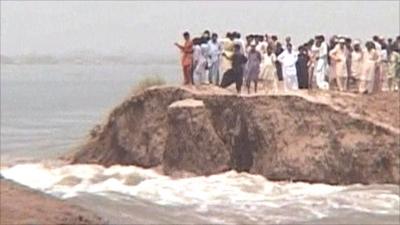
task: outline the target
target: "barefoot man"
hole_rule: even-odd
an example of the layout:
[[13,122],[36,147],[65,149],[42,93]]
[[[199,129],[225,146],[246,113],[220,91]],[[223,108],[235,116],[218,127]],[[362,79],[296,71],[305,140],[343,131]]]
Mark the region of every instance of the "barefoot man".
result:
[[191,77],[192,64],[193,46],[192,42],[190,38],[190,34],[186,31],[183,35],[185,41],[183,45],[176,43],[175,44],[181,51],[182,54],[181,63],[183,71],[184,79],[184,85],[191,85],[192,83],[192,75]]

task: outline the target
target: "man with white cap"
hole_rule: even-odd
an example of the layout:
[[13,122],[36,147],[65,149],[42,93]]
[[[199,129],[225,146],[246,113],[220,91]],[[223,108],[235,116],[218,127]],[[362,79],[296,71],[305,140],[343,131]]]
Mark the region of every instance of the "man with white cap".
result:
[[347,50],[345,47],[345,39],[341,38],[338,43],[333,50],[331,50],[329,54],[335,65],[334,66],[335,73],[334,75],[336,79],[337,84],[339,91],[345,91],[347,88],[347,84],[348,78],[346,62],[347,56]]
[[360,81],[359,92],[364,94],[368,93],[372,93],[374,88],[376,68],[377,61],[379,57],[377,52],[376,52],[374,43],[370,41],[367,41],[365,45],[366,49],[363,54],[363,63],[361,76]]
[[285,91],[294,90],[298,90],[297,69],[296,71],[297,53],[292,52],[292,46],[290,43],[287,45],[287,49],[278,56],[277,60],[282,63],[282,73],[283,77],[284,89]]
[[193,74],[194,76],[194,84],[197,86],[201,84],[205,84],[208,83],[207,78],[206,80],[207,74],[207,63],[208,63],[207,59],[208,49],[208,45],[205,43],[198,43],[201,44],[196,46],[196,62]]
[[329,89],[329,84],[325,79],[326,74],[327,76],[328,70],[328,47],[324,40],[324,39],[323,35],[317,35],[315,39],[315,42],[311,49],[312,52],[315,52],[315,61],[316,59],[314,70],[314,76],[316,80],[317,86],[320,89],[326,90]]
[[355,40],[353,43],[353,50],[351,54],[351,75],[355,81],[356,85],[356,87],[358,87],[360,83],[361,74],[362,70],[363,58],[363,53],[361,47],[361,43],[359,40]]

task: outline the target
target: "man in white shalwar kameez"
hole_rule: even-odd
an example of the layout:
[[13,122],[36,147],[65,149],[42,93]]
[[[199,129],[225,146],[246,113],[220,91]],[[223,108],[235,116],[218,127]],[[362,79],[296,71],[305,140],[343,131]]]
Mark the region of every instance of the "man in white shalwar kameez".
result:
[[219,85],[219,81],[220,75],[219,77],[220,65],[220,60],[222,53],[222,47],[220,43],[218,41],[218,37],[216,33],[213,33],[211,39],[208,43],[208,55],[207,53],[208,58],[209,78],[209,83],[211,83],[215,85]]
[[314,69],[314,75],[316,82],[317,86],[319,89],[328,90],[329,88],[329,84],[330,83],[326,82],[325,78],[328,72],[328,47],[325,41],[324,41],[323,37],[317,35],[316,42],[312,47],[312,51],[317,53],[316,56],[316,61]]
[[200,45],[200,54],[196,55],[196,62],[197,60],[196,66],[194,70],[194,82],[196,86],[202,84],[207,83],[206,79],[207,73],[207,63],[208,45],[204,43]]
[[347,57],[349,53],[347,49],[345,47],[345,39],[341,38],[335,48],[330,51],[329,55],[334,63],[335,66],[334,71],[335,71],[334,76],[336,79],[337,84],[339,91],[346,91],[347,89],[348,76],[347,66],[346,68],[347,61],[346,61],[348,57]]
[[287,49],[278,56],[277,59],[282,65],[282,69],[284,88],[285,91],[294,90],[298,90],[298,86],[297,73],[296,69],[297,53],[292,52],[292,45],[288,43],[287,48]]
[[225,72],[229,70],[232,66],[231,60],[229,59],[234,53],[234,48],[233,37],[232,33],[228,32],[226,35],[226,37],[220,40],[220,43],[222,47],[222,54],[220,55],[225,55],[228,57],[221,57],[220,66],[220,72],[222,76],[226,73]]
[[199,69],[198,66],[201,56],[202,58],[201,54],[200,39],[198,38],[194,38],[192,42],[193,42],[193,65],[192,63],[193,69],[192,78],[193,84],[198,85],[200,84],[198,77],[199,74],[197,70]]

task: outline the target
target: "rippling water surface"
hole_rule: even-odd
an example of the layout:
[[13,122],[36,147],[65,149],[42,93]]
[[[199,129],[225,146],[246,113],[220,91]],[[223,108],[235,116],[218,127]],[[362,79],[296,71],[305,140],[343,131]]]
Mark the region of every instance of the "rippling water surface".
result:
[[400,207],[399,187],[395,185],[362,185],[338,186],[322,184],[271,182],[261,176],[231,171],[207,177],[198,177],[175,179],[160,174],[152,170],[129,166],[115,166],[107,168],[97,165],[64,165],[54,160],[44,160],[66,153],[82,140],[92,126],[102,120],[109,110],[121,101],[135,83],[146,75],[157,74],[163,77],[170,83],[178,83],[180,69],[174,65],[116,66],[1,66],[1,173],[4,177],[89,208],[114,223],[277,223],[338,224],[398,224]]
[[115,105],[119,104],[137,82],[147,76],[157,75],[163,78],[170,84],[178,83],[180,78],[179,68],[175,65],[48,65],[1,65],[1,163],[24,159],[39,158],[58,155],[67,151],[82,140],[93,125],[101,121],[105,116]]

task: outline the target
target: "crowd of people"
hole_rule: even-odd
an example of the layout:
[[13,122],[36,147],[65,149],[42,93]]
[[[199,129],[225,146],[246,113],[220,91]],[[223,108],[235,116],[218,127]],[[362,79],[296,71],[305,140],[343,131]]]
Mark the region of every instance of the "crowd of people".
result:
[[214,84],[224,88],[236,83],[236,91],[240,93],[244,82],[249,94],[252,83],[256,93],[260,83],[267,92],[275,92],[283,86],[283,91],[316,88],[324,90],[335,89],[342,91],[356,91],[364,94],[382,91],[389,91],[400,90],[400,35],[394,40],[390,38],[386,39],[377,35],[363,44],[358,40],[354,40],[347,36],[335,35],[327,41],[324,35],[317,35],[305,43],[294,48],[290,37],[286,37],[282,44],[276,35],[267,35],[251,34],[242,39],[240,32],[228,32],[224,38],[220,38],[217,33],[211,33],[207,29],[201,36],[192,39],[188,31],[183,34],[184,41],[182,45],[175,43],[182,53],[181,61],[185,85],[193,85]]

